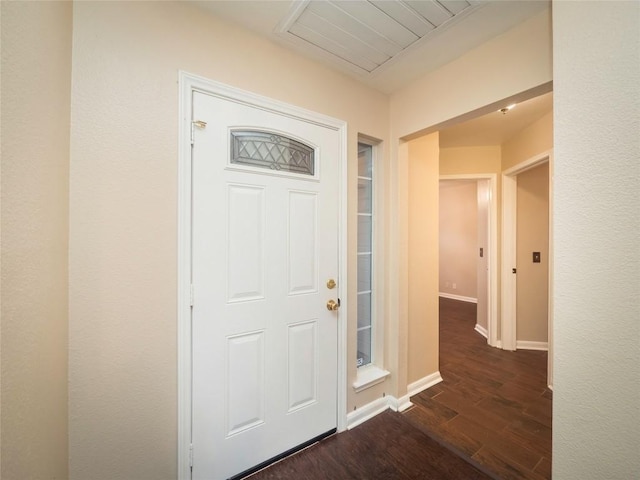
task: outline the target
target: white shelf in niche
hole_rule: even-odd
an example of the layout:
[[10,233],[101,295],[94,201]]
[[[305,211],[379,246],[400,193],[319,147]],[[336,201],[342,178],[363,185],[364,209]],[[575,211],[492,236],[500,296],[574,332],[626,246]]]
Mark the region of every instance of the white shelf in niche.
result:
[[390,372],[380,368],[372,364],[358,368],[356,381],[353,383],[353,387],[356,393],[358,393],[384,381],[386,377],[390,375]]

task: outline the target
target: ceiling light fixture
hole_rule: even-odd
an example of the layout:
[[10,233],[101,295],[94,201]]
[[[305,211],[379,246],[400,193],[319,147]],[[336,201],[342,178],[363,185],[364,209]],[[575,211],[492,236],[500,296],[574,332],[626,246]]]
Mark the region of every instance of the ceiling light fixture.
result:
[[504,115],[505,114],[516,106],[516,104],[512,104],[500,109],[499,112],[500,112]]

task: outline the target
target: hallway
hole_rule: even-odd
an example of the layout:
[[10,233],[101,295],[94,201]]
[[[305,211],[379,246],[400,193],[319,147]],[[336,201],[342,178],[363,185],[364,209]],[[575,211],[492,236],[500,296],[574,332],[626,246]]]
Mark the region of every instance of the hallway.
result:
[[552,395],[546,384],[547,352],[522,350],[511,352],[489,347],[483,337],[475,331],[476,304],[440,298],[440,370],[443,382],[411,398],[414,406],[403,414],[427,434],[443,441],[462,455],[478,463],[501,479],[527,479],[538,480],[551,478],[551,451]]

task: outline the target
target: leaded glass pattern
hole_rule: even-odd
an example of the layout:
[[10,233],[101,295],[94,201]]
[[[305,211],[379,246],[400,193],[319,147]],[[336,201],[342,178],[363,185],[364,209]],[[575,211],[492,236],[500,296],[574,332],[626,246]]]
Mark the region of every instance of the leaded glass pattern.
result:
[[231,163],[307,175],[313,176],[315,172],[315,150],[311,147],[293,139],[275,133],[260,131],[231,131]]

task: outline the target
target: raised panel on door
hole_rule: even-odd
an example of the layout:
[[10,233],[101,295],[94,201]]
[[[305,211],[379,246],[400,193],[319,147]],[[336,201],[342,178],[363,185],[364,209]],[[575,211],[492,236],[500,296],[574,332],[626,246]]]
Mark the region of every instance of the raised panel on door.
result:
[[227,237],[227,289],[229,302],[239,302],[264,298],[265,242],[265,189],[259,186],[230,184],[228,188]]
[[288,379],[287,383],[288,401],[288,413],[310,405],[317,400],[318,376],[318,364],[319,358],[317,334],[317,318],[309,321],[291,325],[288,328]]
[[232,336],[227,339],[226,357],[226,377],[227,393],[225,405],[226,419],[226,435],[231,436],[264,423],[265,417],[265,374],[264,370],[265,354],[264,330]]
[[287,257],[289,284],[289,295],[312,293],[317,292],[318,282],[318,265],[319,261],[317,247],[317,207],[318,193],[312,192],[290,191],[288,201],[289,216],[288,221],[288,253]]

